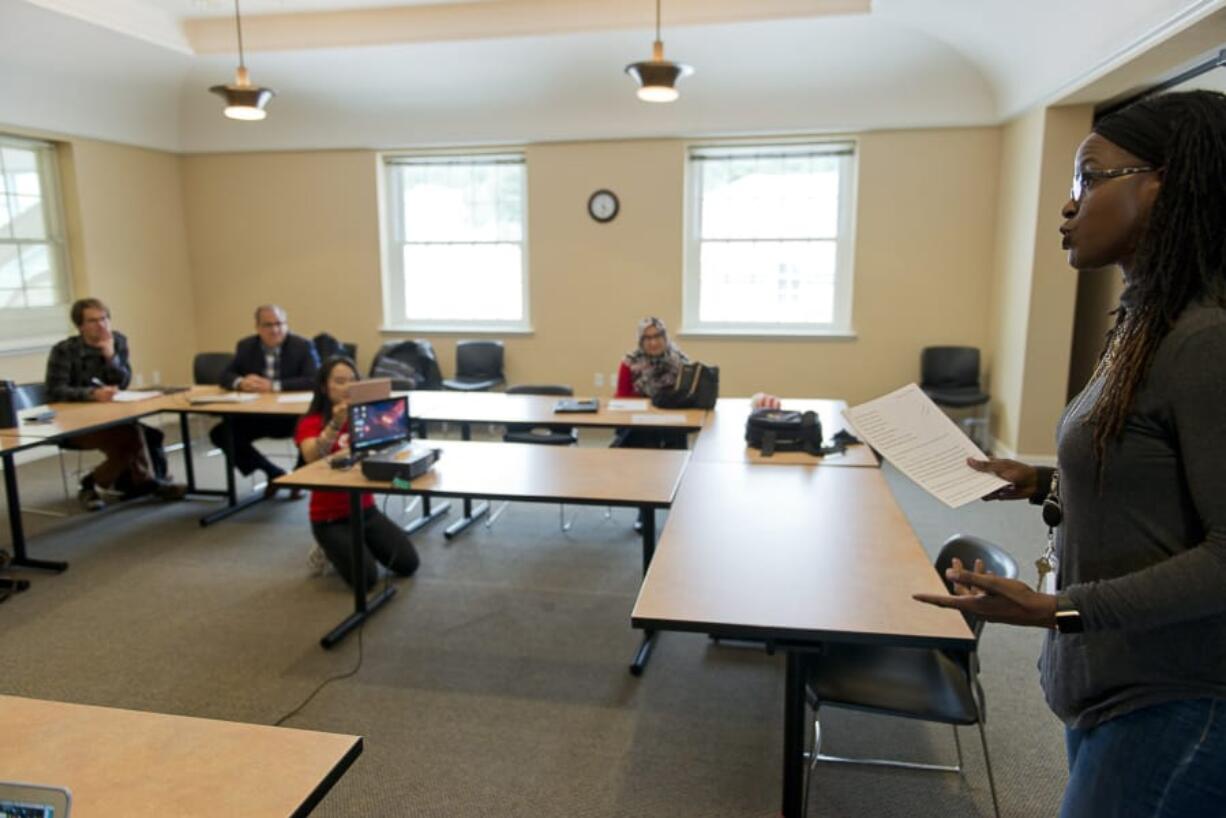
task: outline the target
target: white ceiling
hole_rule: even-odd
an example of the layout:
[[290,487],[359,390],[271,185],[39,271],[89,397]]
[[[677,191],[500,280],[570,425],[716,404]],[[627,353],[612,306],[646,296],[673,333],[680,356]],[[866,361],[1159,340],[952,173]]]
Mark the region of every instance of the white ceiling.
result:
[[[184,151],[207,151],[371,147],[745,133],[817,132],[996,123],[1036,104],[1052,102],[1226,5],[1224,0],[872,0],[870,13],[842,13],[867,0],[664,0],[667,55],[696,66],[676,104],[655,107],[638,101],[623,66],[650,55],[652,2],[643,0],[643,25],[626,25],[627,0],[486,0],[423,4],[386,0],[243,0],[244,20],[251,20],[247,60],[254,81],[279,90],[263,123],[235,123],[220,116],[220,101],[205,89],[232,78],[235,55],[202,52],[193,26],[221,24],[204,18],[230,15],[230,0],[0,0],[0,123]],[[434,38],[328,46],[329,38],[351,23],[370,25],[373,5],[428,23]],[[311,18],[259,17],[304,12],[326,15],[301,47],[271,42],[279,27]],[[588,4],[590,26],[542,13],[558,2]],[[719,9],[718,22],[701,22],[703,9]]]

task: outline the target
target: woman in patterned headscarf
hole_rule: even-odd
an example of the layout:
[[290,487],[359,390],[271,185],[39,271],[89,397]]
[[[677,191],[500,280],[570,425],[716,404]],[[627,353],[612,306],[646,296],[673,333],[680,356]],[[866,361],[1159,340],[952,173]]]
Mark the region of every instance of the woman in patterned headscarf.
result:
[[645,317],[638,323],[637,348],[626,355],[620,366],[616,396],[620,398],[631,397],[651,397],[674,388],[682,368],[689,360],[681,350],[669,340],[664,323],[657,317]]

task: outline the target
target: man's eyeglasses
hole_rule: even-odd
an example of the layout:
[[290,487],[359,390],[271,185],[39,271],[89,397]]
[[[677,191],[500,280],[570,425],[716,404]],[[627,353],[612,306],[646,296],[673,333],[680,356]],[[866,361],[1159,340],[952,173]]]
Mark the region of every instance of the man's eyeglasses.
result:
[[274,322],[262,322],[258,325],[260,329],[271,329],[284,327],[287,325],[287,321],[278,321]]
[[1085,193],[1100,181],[1141,173],[1153,172],[1160,169],[1154,166],[1136,166],[1112,169],[1094,170],[1080,170],[1074,176],[1070,193],[1070,197],[1075,203],[1080,203]]

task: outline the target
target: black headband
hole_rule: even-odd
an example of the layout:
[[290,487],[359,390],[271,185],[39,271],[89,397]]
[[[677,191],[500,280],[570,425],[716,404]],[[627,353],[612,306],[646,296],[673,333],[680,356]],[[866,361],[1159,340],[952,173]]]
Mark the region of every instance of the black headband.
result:
[[1168,112],[1161,110],[1155,99],[1141,101],[1101,119],[1092,126],[1094,132],[1144,161],[1155,166],[1166,165],[1169,143],[1173,133],[1172,118]]

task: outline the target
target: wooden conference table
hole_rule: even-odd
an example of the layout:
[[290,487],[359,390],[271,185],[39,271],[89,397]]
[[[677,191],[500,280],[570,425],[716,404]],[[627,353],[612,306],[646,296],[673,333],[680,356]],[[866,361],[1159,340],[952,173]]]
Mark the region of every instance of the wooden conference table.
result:
[[[515,501],[638,507],[642,513],[642,557],[644,573],[652,560],[656,539],[655,510],[670,507],[690,455],[687,451],[544,446],[487,442],[443,440],[420,444],[441,450],[440,460],[424,475],[408,483],[367,480],[358,466],[339,471],[321,459],[276,480],[279,485],[317,490],[343,491],[349,494],[353,566],[354,612],[322,638],[321,645],[330,648],[396,593],[392,585],[367,600],[360,509],[362,492],[420,495],[424,497],[482,497]],[[647,631],[631,666],[636,675],[642,671],[654,642],[654,632]]]
[[6,751],[0,772],[6,780],[68,788],[73,818],[128,818],[132,816],[174,816],[178,818],[207,818],[230,815],[248,818],[283,818],[309,815],[363,751],[362,737],[65,703],[0,695],[0,731]]
[[697,632],[725,638],[764,640],[787,653],[783,739],[783,815],[798,818],[803,808],[805,679],[811,662],[820,662],[820,645],[831,642],[967,649],[974,645],[973,635],[958,612],[923,605],[911,599],[913,592],[945,593],[945,589],[878,469],[789,466],[771,467],[750,463],[700,462],[696,450],[632,612],[632,625],[643,629]]

